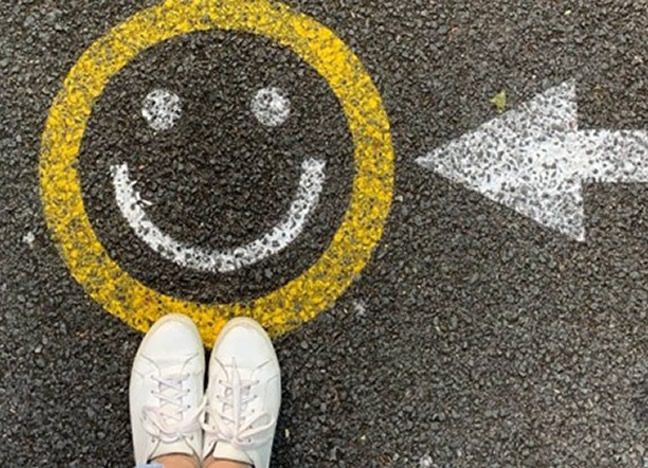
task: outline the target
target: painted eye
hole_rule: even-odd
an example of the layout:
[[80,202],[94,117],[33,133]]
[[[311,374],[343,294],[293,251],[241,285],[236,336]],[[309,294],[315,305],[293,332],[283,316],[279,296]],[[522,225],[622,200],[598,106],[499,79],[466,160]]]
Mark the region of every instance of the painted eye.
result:
[[180,98],[174,93],[164,89],[155,89],[144,98],[142,106],[142,115],[147,122],[150,128],[157,132],[168,130],[174,126],[176,122],[180,117],[182,112]]
[[252,112],[258,121],[263,125],[269,127],[275,127],[281,125],[288,119],[290,112],[290,100],[281,89],[273,87],[266,87],[258,90],[252,99],[250,106]]

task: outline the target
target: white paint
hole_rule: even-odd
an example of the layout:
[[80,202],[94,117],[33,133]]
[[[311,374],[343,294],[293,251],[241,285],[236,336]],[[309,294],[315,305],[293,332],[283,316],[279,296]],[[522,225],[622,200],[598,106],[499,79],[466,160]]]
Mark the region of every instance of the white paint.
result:
[[33,232],[30,231],[23,235],[22,240],[24,243],[28,244],[29,247],[32,247],[35,240],[35,236]]
[[281,89],[273,87],[266,87],[257,91],[250,104],[251,110],[258,121],[262,124],[269,127],[275,127],[284,123],[288,118],[290,114],[290,101],[286,95]]
[[357,317],[364,318],[366,315],[366,306],[365,302],[361,300],[358,300],[353,302],[353,308],[355,312]]
[[182,112],[180,99],[178,95],[164,89],[156,89],[149,93],[144,99],[142,106],[142,115],[150,126],[155,132],[168,130],[174,126],[176,122],[180,117]]
[[579,241],[585,241],[584,207],[581,184],[591,182],[617,183],[648,182],[648,133],[638,131],[578,130],[575,84],[571,81],[550,89],[516,109],[512,110],[418,159],[417,163],[449,179],[481,193],[492,200],[505,205],[545,226]]
[[247,244],[234,248],[221,251],[186,245],[163,232],[147,215],[144,208],[145,202],[134,188],[135,182],[130,179],[127,163],[111,166],[116,200],[122,214],[139,239],[166,259],[184,267],[200,271],[226,273],[254,264],[281,251],[297,238],[303,229],[308,217],[317,205],[325,177],[325,161],[307,158],[302,164],[302,172],[296,195],[284,219],[261,237]]
[[432,457],[428,454],[427,454],[422,457],[421,458],[419,462],[419,467],[422,468],[431,468],[433,465],[433,461]]

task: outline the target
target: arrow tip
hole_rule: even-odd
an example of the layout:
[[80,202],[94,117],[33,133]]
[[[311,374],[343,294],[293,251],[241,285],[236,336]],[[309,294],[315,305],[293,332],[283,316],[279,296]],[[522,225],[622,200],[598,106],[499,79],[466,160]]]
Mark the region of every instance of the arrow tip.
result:
[[584,214],[580,180],[569,178],[564,172],[553,170],[555,155],[544,150],[543,145],[547,138],[571,133],[577,129],[577,107],[575,81],[569,80],[546,91],[523,104],[482,125],[476,129],[433,150],[415,160],[417,164],[468,188],[479,192],[495,202],[505,205],[547,227],[560,232],[577,241],[585,241]]

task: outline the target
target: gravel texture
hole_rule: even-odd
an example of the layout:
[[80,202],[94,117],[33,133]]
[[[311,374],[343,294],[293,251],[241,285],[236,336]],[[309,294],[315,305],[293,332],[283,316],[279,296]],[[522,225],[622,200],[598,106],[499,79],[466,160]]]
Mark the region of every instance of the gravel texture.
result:
[[[276,340],[285,383],[281,418],[275,446],[274,465],[318,467],[643,466],[648,440],[648,251],[648,192],[643,185],[588,185],[585,191],[588,241],[579,244],[418,167],[415,158],[497,115],[489,99],[505,89],[510,107],[570,78],[576,80],[581,128],[631,129],[648,127],[648,71],[644,37],[648,26],[647,2],[624,0],[530,2],[521,0],[428,1],[292,0],[288,3],[330,27],[357,53],[376,82],[391,120],[396,156],[396,182],[392,212],[370,265],[334,306],[307,325]],[[350,188],[349,136],[337,103],[319,77],[292,55],[256,37],[215,33],[177,39],[149,50],[111,83],[92,117],[83,147],[82,180],[88,212],[103,243],[132,273],[158,289],[203,301],[256,297],[299,274],[325,249],[343,212]],[[0,3],[0,234],[2,257],[0,263],[0,466],[129,466],[132,461],[127,396],[129,367],[141,337],[90,300],[68,273],[45,226],[39,198],[38,163],[40,137],[49,106],[68,69],[95,38],[150,2],[123,0],[20,0]],[[139,158],[141,189],[156,201],[154,216],[177,236],[225,245],[262,231],[291,201],[301,159],[323,150],[330,163],[329,181],[316,215],[294,247],[261,265],[228,277],[187,272],[166,263],[133,239],[115,207],[106,169],[119,158]],[[146,137],[147,125],[141,114],[141,100],[155,88],[167,88],[183,99],[182,114],[173,128],[179,137]],[[249,114],[250,97],[266,85],[288,90],[292,112],[284,125],[274,128],[238,121]],[[216,200],[206,196],[211,183],[224,195]],[[228,139],[219,138],[216,128],[227,128]]]

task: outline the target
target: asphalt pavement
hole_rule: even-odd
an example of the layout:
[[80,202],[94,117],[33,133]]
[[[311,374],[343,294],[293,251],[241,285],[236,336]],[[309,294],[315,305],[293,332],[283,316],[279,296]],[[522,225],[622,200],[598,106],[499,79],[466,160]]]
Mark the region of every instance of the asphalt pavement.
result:
[[[648,129],[648,58],[645,45],[648,3],[634,0],[568,1],[481,0],[433,1],[290,0],[285,3],[331,29],[355,53],[376,85],[391,126],[395,174],[391,210],[369,263],[340,296],[315,318],[275,338],[284,383],[283,404],[274,448],[274,467],[345,467],[648,466],[648,185],[588,183],[584,189],[586,239],[580,243],[417,165],[415,159],[501,114],[490,98],[505,90],[505,111],[568,79],[576,83],[579,127],[589,129]],[[87,216],[109,257],[145,285],[164,294],[204,304],[253,301],[292,281],[321,257],[333,239],[353,196],[354,143],[342,106],[325,80],[289,49],[257,35],[213,30],[178,36],[143,51],[110,80],[94,104],[79,152],[79,177]],[[127,399],[130,367],[142,334],[111,314],[73,278],[44,216],[39,177],[41,138],[49,111],[66,75],[84,50],[111,28],[154,2],[123,0],[20,0],[0,3],[0,293],[0,462],[1,466],[130,467],[132,456]],[[272,228],[291,205],[305,157],[326,159],[326,178],[318,204],[297,239],[279,253],[233,272],[194,271],[172,262],[148,246],[125,221],[114,198],[111,167],[127,162],[150,215],[169,236],[219,250],[251,240]],[[183,111],[170,131],[152,132],[142,114],[142,100],[154,89],[168,89],[180,97]],[[291,116],[279,127],[265,127],[252,117],[249,98],[266,85],[280,88],[290,98]]]

